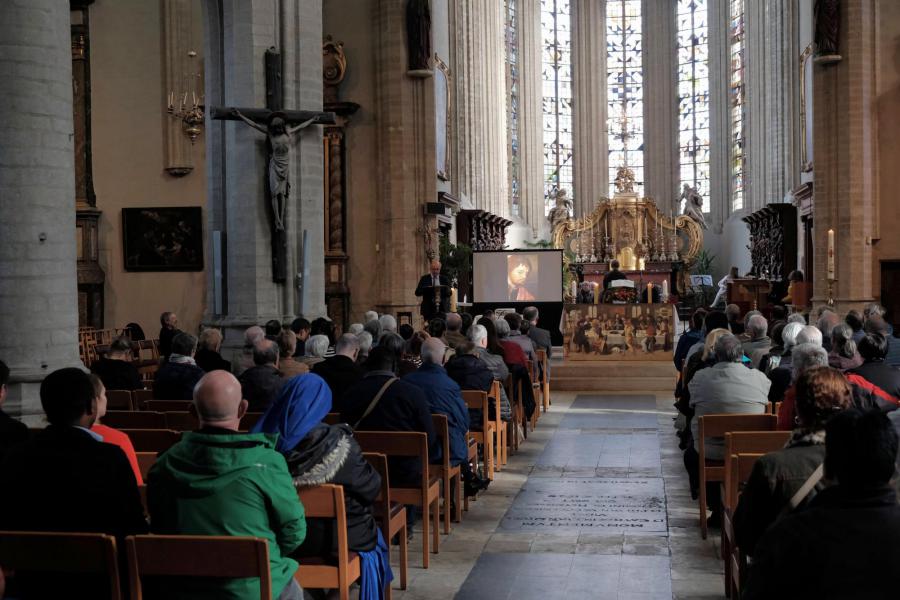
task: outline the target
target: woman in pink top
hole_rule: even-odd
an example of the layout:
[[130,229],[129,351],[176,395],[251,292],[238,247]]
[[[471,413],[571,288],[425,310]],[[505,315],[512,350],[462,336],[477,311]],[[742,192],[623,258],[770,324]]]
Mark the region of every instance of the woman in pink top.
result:
[[102,437],[104,442],[119,446],[125,454],[132,468],[138,485],[144,485],[134,448],[127,434],[100,423],[100,419],[106,414],[107,406],[106,389],[99,377],[92,374],[90,378],[94,387],[97,404],[96,413],[98,418],[90,430]]

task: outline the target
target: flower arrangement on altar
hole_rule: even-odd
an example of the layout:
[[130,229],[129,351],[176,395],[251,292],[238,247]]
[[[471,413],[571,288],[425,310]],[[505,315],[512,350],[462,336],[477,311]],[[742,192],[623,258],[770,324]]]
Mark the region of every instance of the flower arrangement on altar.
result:
[[637,289],[633,287],[613,287],[604,291],[601,298],[601,303],[622,304],[632,304],[637,302]]

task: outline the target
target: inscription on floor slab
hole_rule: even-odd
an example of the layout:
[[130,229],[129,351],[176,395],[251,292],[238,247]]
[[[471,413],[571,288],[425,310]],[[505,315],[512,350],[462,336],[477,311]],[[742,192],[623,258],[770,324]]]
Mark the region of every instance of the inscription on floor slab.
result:
[[661,478],[601,478],[572,477],[568,478],[530,478],[518,495],[501,522],[499,530],[524,531],[545,531],[570,530],[608,532],[665,532],[667,528],[663,482]]

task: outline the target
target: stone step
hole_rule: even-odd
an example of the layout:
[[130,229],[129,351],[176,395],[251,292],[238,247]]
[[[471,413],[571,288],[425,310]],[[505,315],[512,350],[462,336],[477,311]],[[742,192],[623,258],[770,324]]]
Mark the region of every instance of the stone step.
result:
[[657,376],[634,377],[612,376],[573,376],[559,377],[554,373],[551,379],[551,391],[649,391],[654,392],[658,391],[671,392],[676,384],[674,376],[661,377]]
[[669,361],[603,361],[589,362],[585,361],[581,363],[573,362],[568,362],[551,367],[552,378],[563,377],[582,377],[586,376],[640,378],[649,376],[674,378],[676,374],[673,364]]

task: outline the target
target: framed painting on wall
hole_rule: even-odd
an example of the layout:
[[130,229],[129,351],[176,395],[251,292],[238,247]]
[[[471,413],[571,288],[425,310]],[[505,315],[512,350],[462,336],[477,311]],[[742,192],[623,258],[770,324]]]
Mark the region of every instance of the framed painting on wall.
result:
[[125,270],[135,272],[202,271],[204,267],[202,224],[202,207],[152,207],[150,208],[123,208],[122,213],[124,260]]

